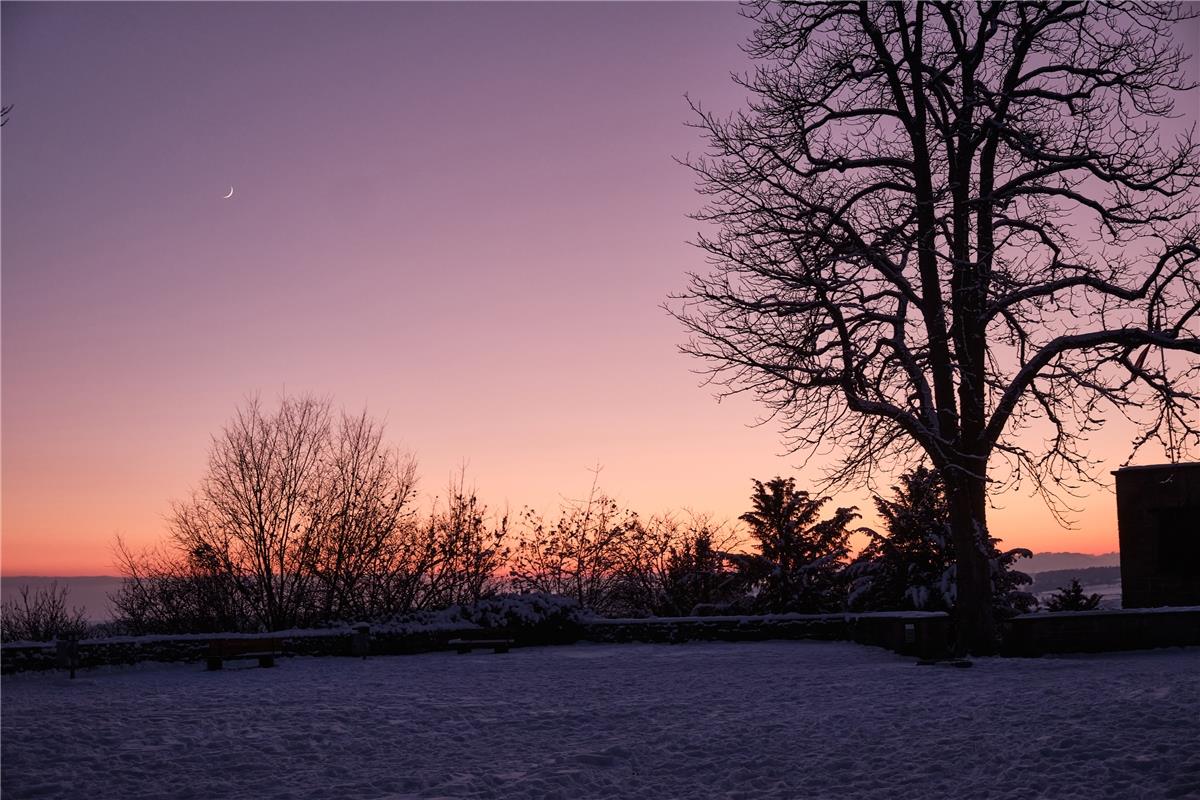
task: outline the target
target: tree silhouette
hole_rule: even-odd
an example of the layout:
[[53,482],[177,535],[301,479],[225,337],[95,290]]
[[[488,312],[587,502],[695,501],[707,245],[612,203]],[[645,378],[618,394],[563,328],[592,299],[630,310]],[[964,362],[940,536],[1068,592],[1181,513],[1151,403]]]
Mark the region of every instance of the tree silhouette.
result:
[[958,577],[959,649],[990,653],[995,647],[988,558],[987,495],[1030,480],[1057,513],[1065,512],[1060,493],[1096,476],[1081,443],[1115,409],[1141,426],[1132,451],[1157,440],[1174,459],[1200,442],[1196,412],[1200,383],[1200,279],[1196,208],[1200,155],[1190,133],[1161,136],[1157,125],[1174,114],[1173,98],[1194,87],[1181,76],[1186,56],[1170,39],[1174,24],[1199,12],[1186,7],[1140,3],[832,3],[775,5],[760,1],[745,11],[758,25],[746,48],[758,65],[738,81],[753,95],[748,109],[724,119],[694,104],[709,152],[687,159],[709,204],[696,217],[716,230],[696,242],[709,255],[711,274],[696,274],[671,310],[694,334],[684,350],[709,360],[708,374],[726,393],[749,392],[780,421],[791,449],[811,453],[835,444],[841,453],[824,484],[871,483],[876,472],[929,460],[946,482]]
[[428,543],[412,517],[416,475],[414,460],[384,443],[382,426],[364,414],[335,417],[327,400],[285,397],[272,413],[255,398],[246,403],[211,442],[207,473],[190,499],[175,504],[170,519],[169,552],[134,554],[118,541],[118,556],[127,581],[113,602],[139,631],[259,628],[271,630],[397,611],[396,601],[409,602],[423,594],[435,546]]
[[1053,612],[1062,611],[1085,611],[1097,608],[1103,596],[1099,594],[1086,594],[1076,578],[1072,578],[1068,586],[1060,588],[1046,600],[1046,609]]
[[[876,508],[886,527],[886,535],[870,530],[871,540],[848,570],[851,578],[849,605],[859,610],[949,610],[955,607],[957,596],[957,570],[953,538],[950,534],[950,510],[945,484],[937,472],[921,466],[900,476],[898,485],[892,487],[892,498],[874,497]],[[994,611],[1004,617],[1029,611],[1036,605],[1035,599],[1025,588],[1033,579],[1012,567],[1018,558],[1031,556],[1030,551],[1020,548],[1001,551],[996,539],[989,537],[987,554]]]
[[871,539],[850,569],[853,579],[850,590],[850,607],[863,610],[948,610],[953,607],[952,577],[953,551],[950,532],[948,504],[943,484],[932,470],[923,466],[901,475],[890,500],[876,495],[874,502],[888,534],[872,533]]
[[656,515],[644,520],[640,518],[628,528],[620,552],[617,583],[615,587],[617,613],[623,616],[682,616],[696,613],[698,606],[715,609],[744,598],[746,589],[744,577],[730,562],[726,552],[740,544],[734,531],[705,515],[689,513],[682,517],[670,514]]
[[669,549],[663,584],[664,603],[660,613],[667,615],[685,615],[695,613],[697,607],[725,607],[744,596],[744,582],[739,574],[730,566],[727,554],[731,537],[706,524],[701,524],[688,531],[674,542]]
[[526,509],[509,566],[511,584],[519,591],[561,595],[573,599],[580,607],[602,614],[613,611],[617,601],[617,589],[622,580],[621,566],[627,543],[639,524],[635,513],[620,509],[616,501],[604,494],[595,480],[585,500],[563,503],[557,522],[549,523],[532,509]]
[[83,609],[78,607],[69,609],[67,605],[68,587],[58,585],[57,581],[53,581],[47,586],[33,589],[27,584],[19,587],[18,595],[0,605],[0,641],[46,641],[65,636],[83,636],[88,628]]
[[838,508],[830,519],[819,520],[820,510],[831,498],[811,497],[808,492],[796,490],[794,479],[777,477],[767,482],[754,481],[753,510],[742,515],[759,547],[759,556],[742,560],[745,567],[759,582],[759,606],[770,612],[798,611],[809,612],[834,611],[841,607],[843,585],[841,571],[848,553],[849,523],[858,517],[855,508]]

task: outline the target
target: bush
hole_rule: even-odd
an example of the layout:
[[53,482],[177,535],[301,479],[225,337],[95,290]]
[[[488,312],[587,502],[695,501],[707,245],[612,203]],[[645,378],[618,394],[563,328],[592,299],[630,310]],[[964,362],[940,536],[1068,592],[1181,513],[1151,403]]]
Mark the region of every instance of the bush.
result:
[[582,607],[604,616],[621,612],[622,564],[629,544],[639,529],[637,514],[619,508],[617,503],[594,485],[586,500],[568,502],[561,507],[558,520],[551,524],[531,509],[526,510],[509,567],[511,585],[519,591],[571,597]]
[[671,515],[656,515],[645,521],[636,520],[622,544],[616,581],[612,588],[612,600],[607,606],[609,617],[688,616],[697,605],[734,602],[745,595],[748,588],[742,575],[733,567],[728,551],[739,544],[735,531],[704,516],[690,513],[681,518]]
[[116,551],[124,578],[121,587],[110,597],[121,629],[133,635],[226,632],[252,632],[258,629],[257,620],[245,597],[244,586],[245,578],[227,574],[213,563],[211,551],[199,547],[185,558],[155,550],[134,554],[118,537]]
[[505,594],[483,599],[469,606],[462,607],[461,612],[464,619],[485,628],[502,628],[517,634],[521,634],[524,639],[542,642],[576,639],[584,614],[578,603],[572,598],[544,593],[533,593]]

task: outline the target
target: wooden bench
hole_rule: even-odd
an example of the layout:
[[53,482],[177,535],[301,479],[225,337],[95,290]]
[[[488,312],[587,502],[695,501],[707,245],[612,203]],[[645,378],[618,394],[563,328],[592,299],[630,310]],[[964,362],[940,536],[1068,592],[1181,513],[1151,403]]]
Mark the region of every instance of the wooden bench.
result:
[[275,659],[281,653],[278,639],[222,639],[210,641],[207,659],[207,670],[222,670],[224,660],[257,659],[260,667],[274,667]]
[[456,649],[458,654],[468,654],[472,649],[479,648],[488,648],[492,649],[494,653],[507,653],[514,642],[510,639],[452,639],[447,643]]

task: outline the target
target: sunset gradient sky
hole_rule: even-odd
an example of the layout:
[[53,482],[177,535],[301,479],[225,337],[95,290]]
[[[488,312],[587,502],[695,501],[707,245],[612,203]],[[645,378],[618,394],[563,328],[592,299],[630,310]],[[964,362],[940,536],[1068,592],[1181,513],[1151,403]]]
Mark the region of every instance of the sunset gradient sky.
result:
[[[314,393],[386,419],[391,437],[417,455],[426,496],[438,492],[461,463],[491,506],[546,508],[586,492],[598,463],[604,488],[643,514],[685,507],[734,518],[746,508],[751,478],[793,473],[804,486],[820,473],[820,458],[797,470],[770,426],[751,428],[757,410],[748,400],[715,403],[677,347],[684,332],[659,306],[703,261],[688,214],[699,206],[691,174],[671,159],[701,148],[684,100],[685,92],[716,109],[731,110],[744,102],[728,75],[746,64],[738,47],[750,29],[732,4],[343,4],[2,4],[2,102],[15,105],[2,135],[3,574],[111,574],[113,538],[119,533],[137,548],[160,541],[170,500],[184,497],[204,473],[209,439],[247,396]],[[1008,543],[1040,550],[1109,551],[1117,546],[1113,494],[1097,490],[1080,500],[1077,531],[1063,530],[1027,491],[999,497],[991,528]],[[1115,425],[1094,441],[1094,453],[1114,469],[1128,450],[1129,429]],[[845,492],[837,501],[870,506],[865,493]],[[1200,100],[1179,109],[1200,120]]]

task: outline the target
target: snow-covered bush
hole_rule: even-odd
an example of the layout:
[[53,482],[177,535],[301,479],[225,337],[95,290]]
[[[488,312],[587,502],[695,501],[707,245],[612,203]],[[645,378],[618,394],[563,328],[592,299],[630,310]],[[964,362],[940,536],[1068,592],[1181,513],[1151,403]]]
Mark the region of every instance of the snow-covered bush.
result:
[[730,548],[736,544],[733,533],[721,527],[711,526],[706,523],[702,526],[690,528],[670,549],[662,582],[661,601],[655,613],[662,616],[695,614],[698,607],[722,606],[749,609],[750,605],[745,577],[734,568]]
[[504,629],[542,635],[552,635],[573,631],[580,623],[585,615],[579,605],[573,598],[537,592],[505,594],[483,599],[469,606],[460,607],[460,613],[464,619],[482,627]]
[[910,610],[936,611],[950,609],[953,604],[954,573],[947,505],[941,483],[930,469],[920,467],[901,476],[890,500],[878,496],[874,498],[876,508],[886,527],[886,534],[870,530],[871,539],[858,558],[847,570],[851,579],[848,603],[850,608],[857,611]]
[[1015,561],[1020,558],[1032,558],[1032,552],[1025,548],[1016,548],[1006,551],[999,551],[996,545],[997,540],[990,538],[991,550],[990,564],[992,583],[993,606],[998,616],[1004,618],[1029,612],[1037,608],[1037,600],[1035,595],[1023,588],[1032,584],[1033,580],[1031,576],[1014,568]]
[[609,614],[621,617],[686,616],[696,605],[727,603],[743,597],[746,591],[745,582],[726,554],[739,544],[736,532],[726,525],[715,522],[707,515],[689,513],[682,516],[668,514],[637,521],[623,542]]

